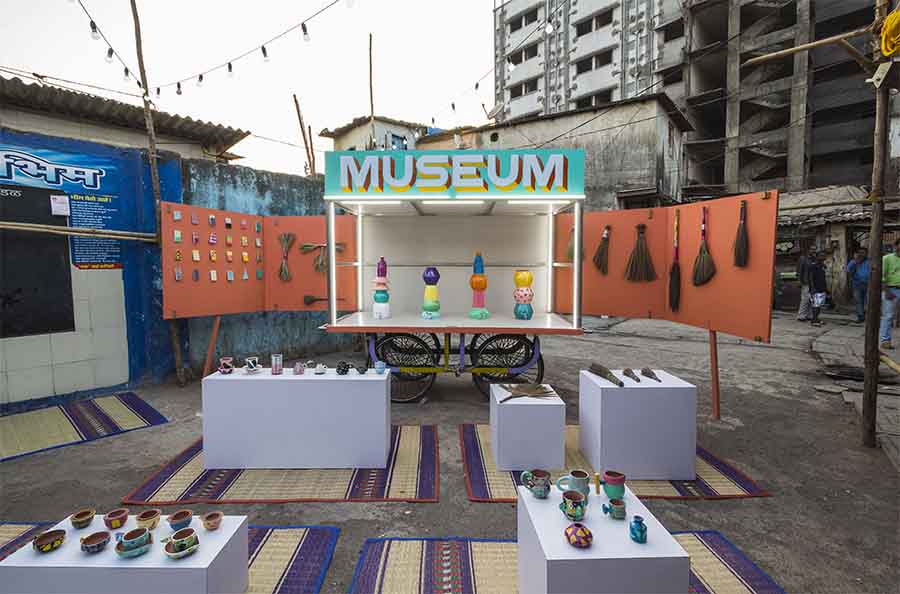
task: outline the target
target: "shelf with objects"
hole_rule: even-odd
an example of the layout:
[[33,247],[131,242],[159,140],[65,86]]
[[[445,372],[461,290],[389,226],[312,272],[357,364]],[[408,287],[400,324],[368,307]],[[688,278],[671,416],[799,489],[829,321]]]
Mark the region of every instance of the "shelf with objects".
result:
[[[391,397],[396,402],[413,402],[425,396],[439,374],[469,374],[487,399],[492,383],[540,383],[545,372],[539,337],[545,335],[581,335],[580,290],[584,152],[579,150],[540,149],[503,151],[421,151],[333,152],[326,155],[326,209],[329,315],[328,332],[365,334],[369,361],[382,361],[392,370]],[[337,260],[335,223],[339,209],[356,216],[356,261],[345,264]],[[338,315],[339,271],[343,265],[355,267],[358,311]],[[572,270],[566,316],[555,309],[555,271],[564,268]],[[555,249],[558,217],[564,213],[571,214],[571,258]]]

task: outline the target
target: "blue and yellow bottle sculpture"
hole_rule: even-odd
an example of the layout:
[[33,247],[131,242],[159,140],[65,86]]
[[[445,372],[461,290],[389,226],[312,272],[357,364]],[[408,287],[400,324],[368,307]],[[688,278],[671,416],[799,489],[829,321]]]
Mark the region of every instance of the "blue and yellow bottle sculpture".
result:
[[490,318],[490,314],[485,304],[485,292],[488,285],[487,277],[484,272],[484,264],[482,256],[480,252],[476,252],[473,264],[473,273],[470,279],[470,286],[473,290],[472,307],[469,313],[471,319],[482,320]]
[[439,294],[437,285],[440,279],[440,275],[436,267],[427,267],[423,274],[423,279],[426,285],[424,292],[424,296],[421,317],[424,319],[440,319],[440,305]]

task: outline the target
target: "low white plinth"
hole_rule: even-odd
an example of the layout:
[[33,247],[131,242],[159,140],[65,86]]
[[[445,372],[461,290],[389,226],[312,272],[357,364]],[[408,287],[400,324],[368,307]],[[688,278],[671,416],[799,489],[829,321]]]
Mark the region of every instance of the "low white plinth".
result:
[[628,479],[655,480],[694,480],[696,476],[696,387],[664,371],[654,370],[661,383],[639,375],[640,383],[624,376],[620,370],[612,370],[625,384],[623,389],[588,371],[581,370],[579,386],[580,449],[595,470],[614,470],[624,473]]
[[[627,487],[625,498],[627,516],[626,520],[613,520],[602,512],[601,505],[609,501],[604,495],[589,495],[588,511],[582,523],[593,532],[593,545],[583,550],[569,545],[564,532],[571,523],[558,508],[562,494],[554,485],[547,499],[537,499],[524,487],[519,486],[517,512],[518,548],[518,590],[520,594],[556,593],[561,594],[668,594],[689,592],[690,556]],[[647,527],[647,544],[637,544],[629,538],[629,525],[634,514],[642,516]]]
[[269,368],[249,376],[239,369],[228,375],[215,373],[202,380],[204,466],[208,469],[289,468],[382,468],[386,466],[390,443],[390,374],[380,375],[371,370],[362,376],[353,370],[341,377],[331,368],[325,375],[314,375],[310,369],[302,375],[294,375],[287,368],[282,375],[271,375]]
[[491,443],[497,468],[501,470],[528,470],[536,468],[549,469],[563,468],[565,464],[565,403],[557,396],[541,398],[519,397],[500,403],[510,393],[499,385],[491,385],[490,411]]
[[103,551],[90,556],[80,550],[80,538],[97,531],[107,530],[99,514],[88,528],[76,531],[67,519],[51,529],[66,529],[66,541],[55,551],[45,554],[34,551],[30,544],[18,550],[0,563],[0,594],[236,594],[245,592],[248,585],[248,529],[246,516],[225,516],[218,530],[210,532],[204,529],[201,520],[195,516],[191,525],[198,533],[200,548],[193,555],[179,560],[171,560],[164,554],[161,539],[172,534],[163,515],[158,527],[152,531],[154,542],[151,550],[138,558],[122,559],[114,552],[116,532],[126,532],[137,527],[133,515],[121,529],[110,531],[114,537]]

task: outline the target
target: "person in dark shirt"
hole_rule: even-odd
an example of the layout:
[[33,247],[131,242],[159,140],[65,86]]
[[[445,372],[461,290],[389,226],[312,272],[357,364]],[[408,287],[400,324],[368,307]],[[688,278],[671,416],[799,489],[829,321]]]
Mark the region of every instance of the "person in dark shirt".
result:
[[811,297],[811,293],[809,285],[809,271],[810,267],[815,261],[816,251],[815,246],[810,246],[808,253],[802,254],[798,263],[797,268],[798,280],[801,287],[801,292],[800,303],[797,317],[798,321],[809,321],[811,313],[810,311]]
[[822,307],[825,303],[827,296],[827,283],[825,263],[826,256],[824,252],[817,252],[815,262],[809,266],[808,273],[810,299],[812,311],[812,317],[811,324],[814,326],[821,326],[822,322],[818,319]]

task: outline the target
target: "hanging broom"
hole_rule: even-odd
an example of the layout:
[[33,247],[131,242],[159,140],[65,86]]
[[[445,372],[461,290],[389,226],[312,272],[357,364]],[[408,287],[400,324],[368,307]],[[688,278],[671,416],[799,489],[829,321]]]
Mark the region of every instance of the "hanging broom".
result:
[[681,274],[679,258],[679,234],[680,210],[676,210],[675,214],[674,231],[674,244],[673,261],[671,265],[669,276],[669,303],[670,309],[674,312],[678,312],[680,304],[680,296]]
[[742,199],[740,208],[739,223],[736,238],[734,244],[734,265],[742,268],[747,266],[749,257],[749,240],[746,225],[746,219],[747,201]]
[[637,233],[637,237],[635,246],[630,256],[626,269],[625,279],[630,281],[637,282],[649,282],[657,279],[657,277],[646,241],[646,225],[642,224],[636,225]]
[[593,262],[602,275],[607,275],[608,271],[608,261],[611,226],[607,225],[604,229],[600,243],[594,255]]
[[708,208],[703,206],[702,211],[701,234],[701,240],[699,252],[694,263],[693,272],[693,286],[700,286],[709,282],[716,275],[716,268],[708,247],[707,240],[707,230]]
[[296,239],[296,234],[292,233],[283,233],[278,236],[278,239],[282,249],[282,259],[279,271],[279,278],[284,282],[289,282],[292,277],[288,265],[288,257],[289,251]]

